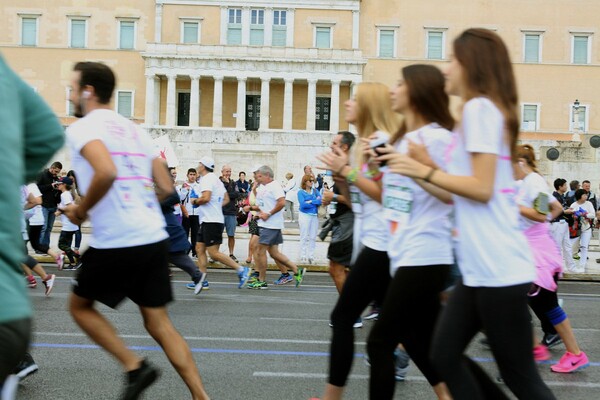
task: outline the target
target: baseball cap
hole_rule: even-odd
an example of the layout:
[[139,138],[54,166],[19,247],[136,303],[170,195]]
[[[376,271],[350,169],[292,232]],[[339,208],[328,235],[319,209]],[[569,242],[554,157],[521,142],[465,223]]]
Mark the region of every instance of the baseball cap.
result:
[[67,185],[71,185],[73,184],[73,180],[70,178],[66,176],[59,179],[58,182],[63,183]]
[[213,170],[214,170],[214,161],[212,157],[208,156],[203,156],[200,160],[199,162],[207,168]]

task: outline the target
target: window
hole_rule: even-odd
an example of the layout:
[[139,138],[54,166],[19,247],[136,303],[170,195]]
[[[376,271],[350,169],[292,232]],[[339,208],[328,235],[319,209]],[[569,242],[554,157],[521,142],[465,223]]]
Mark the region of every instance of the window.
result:
[[426,55],[427,59],[444,59],[444,36],[445,36],[443,31],[427,31],[427,48]]
[[572,103],[570,114],[570,130],[580,132],[587,132],[588,128],[588,106],[584,105],[579,105],[577,111]]
[[69,116],[74,116],[75,112],[75,108],[73,104],[69,100],[72,89],[69,87],[67,87],[66,90],[66,115]]
[[200,26],[199,22],[189,21],[182,21],[181,34],[181,43],[199,43],[199,28]]
[[287,11],[283,10],[273,10],[273,26],[272,30],[273,32],[272,42],[272,46],[286,46],[287,28]]
[[252,9],[251,12],[250,40],[250,45],[261,46],[264,44],[264,10],[260,9]]
[[21,22],[21,45],[26,46],[37,46],[38,28],[38,17],[22,17]]
[[572,64],[590,64],[591,37],[589,35],[577,34],[572,36]]
[[524,131],[536,131],[538,128],[538,109],[539,111],[538,105],[534,104],[522,104],[522,114],[521,129]]
[[227,40],[227,44],[232,45],[237,45],[241,44],[242,30],[242,9],[228,9],[228,19]]
[[87,32],[87,19],[70,19],[70,47],[73,48],[86,48]]
[[378,35],[379,33],[378,42],[379,46],[378,56],[384,58],[390,58],[395,57],[395,30],[389,29],[378,29]]
[[118,113],[127,118],[131,118],[133,115],[133,91],[117,91],[117,103],[116,107]]
[[119,21],[119,49],[135,49],[135,21]]
[[524,62],[529,63],[539,63],[541,60],[541,34],[529,33],[524,34]]
[[331,42],[331,38],[332,28],[323,26],[315,26],[315,48],[332,48]]

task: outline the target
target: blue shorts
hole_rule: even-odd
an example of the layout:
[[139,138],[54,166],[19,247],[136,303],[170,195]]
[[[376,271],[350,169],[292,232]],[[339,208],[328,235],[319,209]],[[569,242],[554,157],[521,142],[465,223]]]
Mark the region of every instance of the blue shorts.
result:
[[232,237],[235,236],[235,232],[237,224],[237,217],[234,215],[224,215],[224,227],[228,237]]
[[280,229],[274,229],[259,227],[259,233],[260,231],[259,240],[259,244],[270,246],[278,245],[283,243],[283,238],[282,233]]

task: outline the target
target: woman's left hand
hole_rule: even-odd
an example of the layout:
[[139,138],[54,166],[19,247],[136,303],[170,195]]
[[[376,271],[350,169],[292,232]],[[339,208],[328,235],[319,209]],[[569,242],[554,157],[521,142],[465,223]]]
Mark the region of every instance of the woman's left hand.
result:
[[330,152],[326,152],[316,156],[316,158],[320,161],[326,166],[322,167],[316,167],[320,169],[330,170],[335,173],[339,172],[342,168],[348,164],[349,158],[347,154],[342,151],[338,149],[334,149]]
[[390,172],[399,174],[413,178],[423,178],[427,176],[431,167],[420,163],[406,155],[394,152],[392,153],[388,153],[378,157],[378,161],[387,161],[387,166]]

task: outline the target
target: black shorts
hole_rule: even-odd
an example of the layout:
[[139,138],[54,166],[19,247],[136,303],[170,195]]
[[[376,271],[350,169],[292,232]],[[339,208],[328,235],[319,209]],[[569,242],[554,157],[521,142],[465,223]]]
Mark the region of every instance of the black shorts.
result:
[[207,248],[214,245],[220,245],[222,242],[222,237],[224,226],[224,224],[220,223],[207,223],[205,222],[200,225],[199,233],[198,231],[197,242],[204,243]]
[[112,308],[116,308],[123,299],[128,298],[138,305],[144,307],[161,307],[173,300],[169,275],[168,260],[168,252],[169,240],[164,240],[153,244],[113,249],[98,249],[90,247],[82,256],[82,265],[73,283],[73,292],[77,295],[84,298],[98,301]]
[[248,230],[251,235],[260,236],[259,232],[258,221],[257,219],[254,219],[254,217],[252,217],[248,224],[249,230]]

